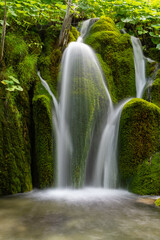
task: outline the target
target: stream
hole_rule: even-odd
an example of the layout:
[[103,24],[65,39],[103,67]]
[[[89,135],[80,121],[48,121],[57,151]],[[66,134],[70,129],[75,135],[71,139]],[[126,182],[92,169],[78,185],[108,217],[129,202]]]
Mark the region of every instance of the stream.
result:
[[0,198],[0,240],[73,240],[116,240],[114,239],[123,240],[144,240],[156,240],[160,239],[160,209],[152,205],[143,204],[140,200],[140,196],[132,194],[123,190],[109,190],[98,188],[85,188],[83,189],[75,190],[69,189],[63,190],[59,189],[55,190],[50,189],[41,191],[38,190],[23,194],[19,194],[12,196],[8,196]]

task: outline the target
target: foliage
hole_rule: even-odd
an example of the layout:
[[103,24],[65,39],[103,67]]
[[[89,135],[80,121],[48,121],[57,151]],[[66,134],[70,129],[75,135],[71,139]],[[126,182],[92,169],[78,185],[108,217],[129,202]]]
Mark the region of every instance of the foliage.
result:
[[[54,0],[51,6],[46,0],[43,4],[43,1],[39,0],[24,0],[26,1],[18,0],[14,0],[12,1],[8,1],[7,4],[7,15],[8,27],[13,22],[19,26],[23,27],[26,31],[29,28],[33,27],[35,25],[44,25],[49,23],[53,25],[56,29],[60,28],[60,25],[64,16],[66,7],[58,3],[55,2]],[[3,16],[4,6],[4,1],[0,2],[0,16]],[[3,21],[1,21],[0,24],[3,24]]]
[[142,40],[145,37],[149,38],[159,51],[160,49],[160,23],[159,25],[160,17],[160,0],[142,0],[144,1],[138,0],[125,0],[127,1],[119,0],[114,1],[110,0],[105,1],[103,0],[89,0],[85,1],[81,0],[77,1],[72,1],[78,4],[77,11],[83,18],[98,17],[105,15],[110,17],[116,22],[119,29],[125,28],[130,34],[138,37]]
[[[116,23],[119,29],[125,28],[129,34],[134,35],[138,37],[142,40],[147,39],[143,44],[148,44],[148,40],[151,45],[155,46],[159,51],[160,49],[160,4],[159,0],[125,0],[127,1],[118,0],[114,1],[110,0],[103,1],[105,0],[73,0],[72,2],[71,13],[73,13],[80,19],[87,19],[93,17],[108,16],[112,18]],[[8,7],[7,15],[8,27],[13,22],[19,26],[23,26],[25,30],[34,26],[40,25],[41,26],[48,24],[52,26],[53,30],[60,30],[65,14],[67,6],[66,1],[62,0],[28,0],[24,1],[20,0],[15,0],[7,2],[7,9]],[[0,4],[0,14],[1,18],[0,25],[4,24],[3,23],[4,6],[5,4],[4,0]]]
[[19,80],[12,76],[8,76],[8,80],[4,80],[0,82],[3,84],[8,86],[7,87],[6,90],[11,91],[15,91],[15,90],[19,91],[23,91],[23,89],[20,85],[20,84]]

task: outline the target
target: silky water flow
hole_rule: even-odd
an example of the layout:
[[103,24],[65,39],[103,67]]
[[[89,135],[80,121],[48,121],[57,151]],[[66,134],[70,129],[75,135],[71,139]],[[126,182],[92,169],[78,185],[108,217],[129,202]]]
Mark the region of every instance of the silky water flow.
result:
[[[118,177],[117,154],[118,137],[120,118],[123,107],[130,99],[126,99],[114,106],[113,105],[99,62],[93,50],[87,45],[83,41],[85,37],[90,30],[93,24],[98,19],[91,19],[84,22],[81,29],[81,34],[77,41],[69,44],[63,55],[61,65],[60,75],[61,91],[59,105],[47,83],[41,77],[39,72],[38,74],[43,85],[52,97],[56,114],[56,120],[54,117],[54,122],[57,138],[57,188],[74,187],[82,187],[88,184],[95,187],[114,188],[118,187]],[[143,91],[146,83],[145,70],[145,61],[139,39],[131,37],[134,55],[135,71],[136,97],[142,97]]]

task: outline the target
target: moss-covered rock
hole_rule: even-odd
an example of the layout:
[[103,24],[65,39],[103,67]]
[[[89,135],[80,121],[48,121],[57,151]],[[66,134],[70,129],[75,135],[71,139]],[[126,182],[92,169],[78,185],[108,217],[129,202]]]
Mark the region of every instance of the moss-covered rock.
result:
[[160,195],[160,153],[156,153],[156,154],[151,155],[151,157],[145,160],[140,164],[138,165],[137,170],[133,176],[132,179],[131,183],[130,188],[133,193],[135,193],[143,195]]
[[156,200],[155,203],[156,206],[160,207],[160,198]]
[[109,18],[102,18],[94,24],[85,40],[85,42],[91,46],[99,55],[99,59],[105,75],[109,89],[112,99],[115,103],[124,98],[136,95],[135,78],[135,71],[134,64],[133,51],[131,42],[129,34],[121,34],[115,25],[113,21]]
[[1,118],[0,123],[0,160],[1,158],[0,165],[0,195],[9,194],[20,192],[30,191],[32,189],[31,166],[31,153],[30,155],[31,148],[29,136],[27,123],[24,119],[22,114],[20,113],[12,96],[8,93],[6,97],[1,94],[0,105]]
[[145,159],[149,159],[155,152],[159,152],[160,148],[159,142],[160,140],[160,109],[155,105],[147,102],[147,101],[139,99],[133,99],[126,104],[123,109],[120,122],[119,139],[119,165],[120,177],[121,181],[125,186],[129,186],[131,190],[135,187],[132,183],[133,177],[136,174],[139,164],[142,164]]
[[52,122],[51,115],[52,117],[51,108],[51,102],[50,98],[45,95],[36,95],[33,99],[33,114],[35,129],[35,150],[33,167],[34,169],[34,181],[36,186],[42,188],[47,187],[53,185],[53,181],[54,171],[55,164],[53,160],[53,141],[52,126]]

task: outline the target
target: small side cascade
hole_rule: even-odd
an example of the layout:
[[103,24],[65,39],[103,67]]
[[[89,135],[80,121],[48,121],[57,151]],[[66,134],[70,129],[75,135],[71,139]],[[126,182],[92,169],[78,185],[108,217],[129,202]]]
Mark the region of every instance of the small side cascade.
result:
[[133,47],[134,56],[135,72],[136,91],[136,97],[138,98],[142,98],[143,92],[146,84],[145,67],[145,60],[142,49],[141,43],[139,39],[140,38],[133,37],[132,35],[131,39]]
[[80,35],[77,40],[77,42],[83,42],[83,40],[87,34],[87,32],[88,34],[92,26],[99,18],[92,18],[90,19],[89,19],[83,22],[80,33]]
[[118,136],[120,120],[122,110],[124,106],[130,99],[127,99],[121,103],[109,112],[107,119],[107,123],[104,129],[99,146],[96,164],[95,167],[94,177],[93,181],[93,185],[97,187],[113,188],[117,188],[118,175],[117,156]]
[[52,98],[55,109],[56,114],[57,118],[58,121],[59,116],[58,118],[59,113],[58,115],[59,109],[59,105],[56,98],[52,92],[49,86],[46,81],[42,78],[39,71],[38,70],[37,75],[38,75],[40,79],[42,84],[44,87],[48,92]]

